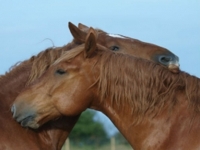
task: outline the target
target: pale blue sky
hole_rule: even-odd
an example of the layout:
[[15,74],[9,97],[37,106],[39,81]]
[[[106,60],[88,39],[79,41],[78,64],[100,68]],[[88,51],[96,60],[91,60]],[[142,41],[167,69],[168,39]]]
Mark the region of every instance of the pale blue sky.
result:
[[57,1],[53,0],[43,1],[35,1],[31,0],[27,1],[22,0],[10,1],[0,0],[0,61],[0,74],[2,74],[18,61],[22,61],[29,58],[34,55],[47,48],[53,46],[50,40],[44,40],[47,38],[51,39],[54,43],[55,46],[62,46],[73,40],[68,29],[68,22],[70,21],[75,24],[82,23],[86,25],[100,28],[110,33],[117,33],[162,46],[170,50],[174,53],[179,56],[181,67],[181,69],[200,78],[200,1],[198,0],[117,0],[103,0],[99,1],[89,0],[84,1],[80,0],[72,1],[61,0]]

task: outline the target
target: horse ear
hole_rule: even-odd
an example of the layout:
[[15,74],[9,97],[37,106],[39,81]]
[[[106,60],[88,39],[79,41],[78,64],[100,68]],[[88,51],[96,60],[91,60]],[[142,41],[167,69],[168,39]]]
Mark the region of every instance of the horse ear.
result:
[[95,53],[97,48],[96,34],[94,29],[92,27],[91,29],[90,27],[89,32],[86,38],[85,47],[85,57],[88,58],[92,57]]
[[69,29],[71,33],[74,38],[74,40],[78,41],[76,42],[81,42],[81,43],[85,42],[85,39],[87,34],[80,29],[70,22],[68,23]]
[[79,23],[78,26],[79,29],[85,32],[89,30],[89,27],[81,23]]

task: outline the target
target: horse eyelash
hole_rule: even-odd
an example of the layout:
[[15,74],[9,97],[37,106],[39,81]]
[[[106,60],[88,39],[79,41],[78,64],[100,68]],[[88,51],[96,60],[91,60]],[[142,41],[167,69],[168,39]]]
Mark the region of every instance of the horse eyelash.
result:
[[111,46],[110,49],[114,51],[118,51],[119,49],[119,47],[117,46]]
[[64,73],[68,72],[62,69],[58,69],[58,71],[57,69],[55,73],[61,75],[66,74]]

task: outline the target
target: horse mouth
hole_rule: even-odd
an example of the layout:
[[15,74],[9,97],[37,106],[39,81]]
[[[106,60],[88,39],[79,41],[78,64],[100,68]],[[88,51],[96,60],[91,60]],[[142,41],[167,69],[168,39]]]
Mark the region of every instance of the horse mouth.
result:
[[24,127],[29,127],[33,129],[38,129],[39,128],[39,124],[37,123],[35,122],[37,121],[34,121],[35,116],[29,116],[25,118],[20,121],[17,122],[20,122],[21,126]]

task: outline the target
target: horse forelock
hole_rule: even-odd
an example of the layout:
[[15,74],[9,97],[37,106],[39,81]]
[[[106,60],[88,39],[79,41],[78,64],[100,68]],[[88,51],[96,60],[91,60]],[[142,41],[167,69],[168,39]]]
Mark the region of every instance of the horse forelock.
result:
[[40,52],[37,56],[33,56],[30,60],[32,63],[32,67],[28,82],[27,81],[27,85],[28,85],[33,82],[33,81],[41,76],[54,62],[58,59],[67,51],[77,46],[78,44],[76,42],[72,41],[72,42],[62,47],[55,47],[49,48],[44,51]]
[[32,66],[31,71],[28,82],[27,81],[27,85],[34,81],[35,79],[40,77],[48,68],[52,63],[62,55],[65,49],[61,48],[49,48],[44,51],[40,52],[37,56],[33,56],[30,60],[32,62]]
[[107,98],[111,99],[111,103],[114,103],[118,105],[120,109],[127,106],[127,104],[132,107],[132,112],[142,114],[141,116],[148,112],[152,112],[153,116],[160,112],[164,106],[169,105],[168,108],[172,108],[176,103],[176,92],[181,91],[187,94],[188,99],[195,108],[198,103],[198,110],[200,110],[200,102],[197,100],[200,96],[200,82],[198,78],[190,76],[186,73],[182,72],[178,74],[174,74],[170,72],[165,68],[154,63],[137,58],[133,59],[133,57],[126,55],[118,53],[113,53],[109,51],[102,55],[100,62],[100,75],[98,83],[98,87],[100,91],[100,97],[102,101]]
[[76,47],[69,50],[70,51],[65,51],[65,53],[63,53],[63,55],[55,61],[52,65],[56,65],[61,62],[64,61],[68,61],[72,59],[82,52],[84,51],[84,44],[81,45]]

